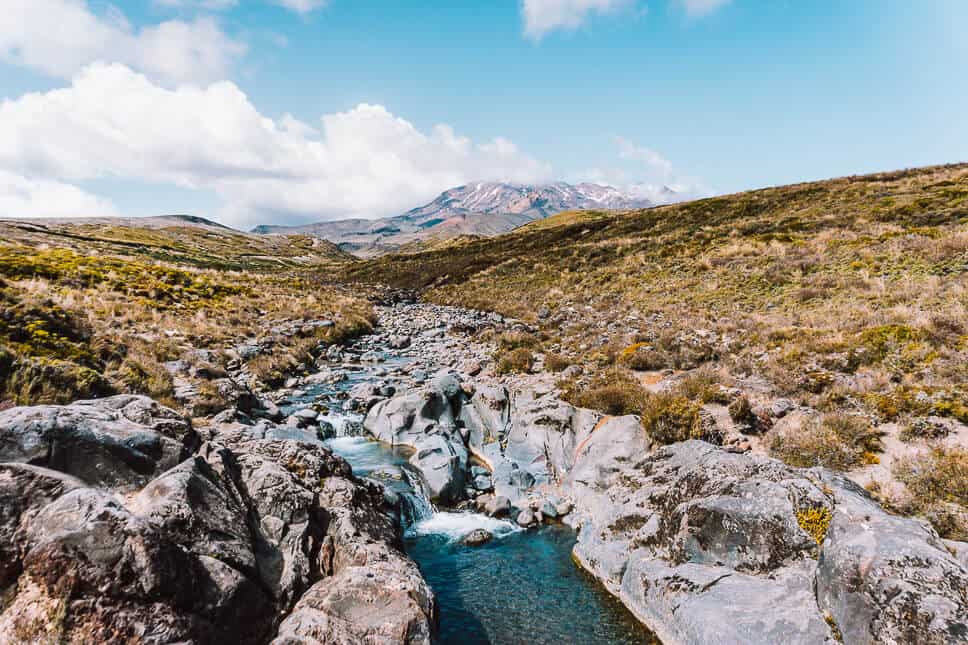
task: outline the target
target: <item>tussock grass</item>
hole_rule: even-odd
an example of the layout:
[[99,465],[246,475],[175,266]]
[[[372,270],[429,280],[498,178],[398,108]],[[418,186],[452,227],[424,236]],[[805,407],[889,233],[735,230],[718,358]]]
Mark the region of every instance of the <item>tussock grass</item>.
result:
[[[496,311],[533,322],[560,340],[561,352],[591,371],[607,372],[616,365],[636,370],[684,370],[712,364],[736,375],[765,377],[777,393],[832,412],[853,409],[858,401],[873,415],[880,415],[878,397],[889,397],[896,387],[926,389],[936,404],[930,413],[961,418],[968,374],[968,164],[899,171],[772,188],[625,213],[566,213],[495,238],[466,241],[445,250],[385,257],[345,266],[346,279],[421,289],[430,301]],[[921,406],[899,405],[896,413],[904,419],[924,413]],[[551,305],[554,313],[549,319],[538,319],[538,309]]]
[[[34,230],[26,241],[37,245],[0,241],[0,401],[18,404],[60,403],[124,392],[144,393],[175,407],[173,375],[165,363],[179,360],[201,368],[202,380],[223,375],[227,349],[244,337],[258,338],[267,334],[273,323],[328,318],[336,324],[311,340],[298,335],[273,337],[273,350],[251,371],[272,381],[283,367],[306,360],[311,347],[352,337],[372,328],[372,310],[368,303],[307,273],[289,270],[266,273],[199,267],[194,263],[175,265],[154,260],[142,247],[153,249],[170,238],[149,229],[128,256],[116,256],[90,250],[89,232],[83,226],[69,230],[81,238],[42,235]],[[182,240],[210,239],[201,229],[191,229]],[[123,229],[128,243],[139,234],[136,229]],[[121,234],[109,227],[98,234],[108,237]],[[262,250],[268,252],[281,244],[278,239]],[[52,247],[50,243],[71,244],[77,248]]]

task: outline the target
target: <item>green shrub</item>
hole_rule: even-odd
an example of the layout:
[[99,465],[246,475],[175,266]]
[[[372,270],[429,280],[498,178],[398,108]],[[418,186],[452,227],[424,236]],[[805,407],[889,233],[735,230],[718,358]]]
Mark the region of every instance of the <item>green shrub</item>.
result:
[[562,396],[565,400],[579,407],[594,409],[609,415],[641,414],[645,406],[645,401],[649,394],[633,377],[618,369],[612,369],[599,374],[586,383],[575,381],[559,384],[563,391]]
[[78,399],[90,399],[114,394],[115,390],[105,377],[95,370],[66,361],[46,358],[20,358],[13,365],[13,370],[5,385],[6,395],[20,405],[33,404],[66,404]]
[[647,393],[641,414],[641,424],[652,439],[664,445],[687,440],[704,438],[704,431],[700,412],[701,406],[683,396],[673,393],[663,393],[655,394]]

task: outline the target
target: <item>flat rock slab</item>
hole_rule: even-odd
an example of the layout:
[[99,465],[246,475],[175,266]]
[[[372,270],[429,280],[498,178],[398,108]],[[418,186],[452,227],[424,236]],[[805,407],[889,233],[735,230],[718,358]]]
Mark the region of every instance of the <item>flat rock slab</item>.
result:
[[65,406],[48,405],[13,408],[0,413],[0,461],[30,463],[73,475],[90,485],[120,490],[138,489],[155,476],[179,463],[199,445],[199,438],[188,422],[177,413],[144,396],[121,395],[97,400],[81,401]]

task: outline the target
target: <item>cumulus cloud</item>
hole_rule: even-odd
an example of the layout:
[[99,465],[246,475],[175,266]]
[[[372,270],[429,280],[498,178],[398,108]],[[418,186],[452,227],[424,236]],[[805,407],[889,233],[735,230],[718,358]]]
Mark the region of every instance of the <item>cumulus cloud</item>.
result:
[[223,220],[241,226],[269,220],[298,221],[398,214],[452,186],[475,180],[541,181],[550,178],[550,168],[521,152],[513,142],[501,138],[477,143],[442,124],[423,131],[379,105],[361,104],[348,111],[323,115],[317,123],[306,123],[288,115],[275,120],[261,114],[235,84],[224,80],[204,87],[189,86],[167,89],[122,65],[95,64],[76,75],[70,86],[0,102],[0,167],[22,175],[71,182],[107,177],[138,179],[216,191],[225,204]]
[[326,5],[328,0],[272,0],[274,4],[276,4],[300,13],[308,13],[313,11]]
[[154,0],[155,4],[162,7],[176,8],[180,9],[185,8],[195,8],[216,11],[227,9],[236,6],[239,0]]
[[619,156],[623,159],[639,162],[643,164],[654,174],[659,174],[665,176],[671,175],[672,169],[672,165],[670,161],[657,152],[649,148],[636,145],[626,139],[621,137],[615,138],[619,148]]
[[[238,0],[154,0],[155,4],[166,7],[177,8],[197,8],[209,10],[220,10],[233,7],[238,4]],[[308,13],[325,6],[329,0],[269,0],[271,3],[299,13]]]
[[0,217],[60,217],[93,216],[117,216],[118,212],[112,203],[67,183],[43,179],[33,179],[11,172],[0,170]]
[[213,18],[201,17],[189,22],[175,19],[135,30],[119,10],[111,9],[98,16],[88,6],[86,0],[5,0],[0,16],[0,60],[34,69],[55,77],[69,78],[86,65],[98,61],[123,63],[167,84],[188,82],[201,83],[224,77],[234,60],[246,52],[245,45],[225,34]]
[[603,14],[616,11],[632,4],[632,0],[523,0],[522,7],[525,35],[535,39],[540,39],[549,32],[559,29],[574,29],[578,27],[593,13]]
[[706,15],[729,3],[731,0],[680,0],[681,3],[685,10],[690,16],[699,17]]
[[615,143],[618,149],[619,163],[603,168],[588,169],[575,176],[575,180],[611,185],[631,195],[648,199],[655,203],[660,204],[706,196],[711,193],[701,179],[684,175],[675,169],[671,161],[653,149],[636,144],[622,137],[615,137]]

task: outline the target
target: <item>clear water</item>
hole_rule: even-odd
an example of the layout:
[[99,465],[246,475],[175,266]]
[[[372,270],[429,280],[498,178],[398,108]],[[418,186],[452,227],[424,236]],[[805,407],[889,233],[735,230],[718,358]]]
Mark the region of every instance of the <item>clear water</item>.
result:
[[[323,442],[352,465],[355,474],[379,480],[403,497],[405,518],[409,520],[405,541],[408,554],[414,559],[437,596],[440,616],[439,642],[444,645],[511,644],[545,645],[621,645],[659,642],[633,618],[629,612],[571,560],[571,551],[576,539],[573,530],[563,526],[546,526],[538,530],[524,531],[512,523],[475,513],[438,511],[424,496],[407,461],[413,451],[406,448],[396,448],[362,437],[342,436]],[[307,402],[322,401],[331,409],[326,418],[338,431],[349,422],[363,421],[358,415],[344,411],[340,393],[373,376],[365,371],[349,372],[346,381],[309,387],[303,396],[282,408],[287,412]],[[484,528],[496,536],[489,543],[474,547],[463,545],[461,539],[476,528]],[[311,431],[293,431],[303,440],[317,441]],[[393,357],[381,366],[389,368],[406,363],[398,357]]]
[[[547,526],[536,531],[524,531],[509,522],[474,513],[437,511],[407,529],[406,548],[436,595],[440,612],[440,643],[448,645],[506,644],[609,645],[656,643],[655,639],[613,598],[571,560],[571,551],[576,539],[573,530],[563,526]],[[406,453],[363,438],[338,438],[325,443],[349,461],[357,474],[373,477],[405,467]],[[490,543],[474,547],[463,545],[459,540],[476,528],[484,528],[496,536]],[[409,488],[405,477],[387,482],[400,493]]]
[[655,642],[620,603],[610,596],[572,562],[570,555],[575,539],[573,531],[564,526],[549,526],[536,531],[517,531],[478,547],[467,547],[441,534],[407,539],[408,553],[418,564],[425,578],[435,592],[440,608],[440,643],[465,645],[488,644],[626,644]]

